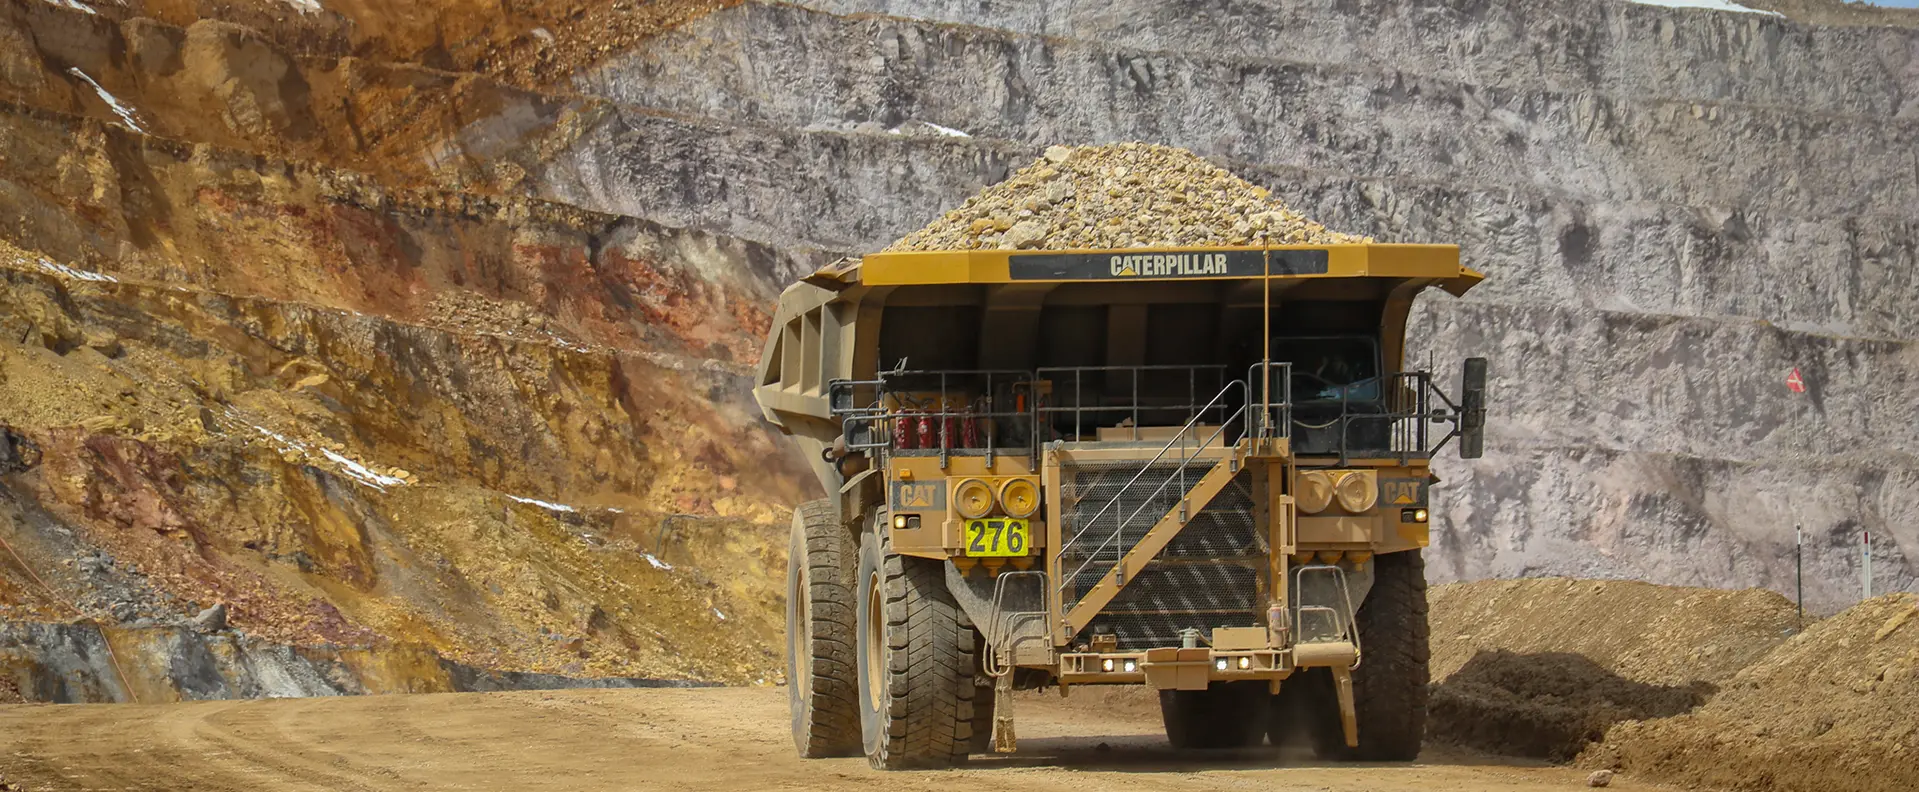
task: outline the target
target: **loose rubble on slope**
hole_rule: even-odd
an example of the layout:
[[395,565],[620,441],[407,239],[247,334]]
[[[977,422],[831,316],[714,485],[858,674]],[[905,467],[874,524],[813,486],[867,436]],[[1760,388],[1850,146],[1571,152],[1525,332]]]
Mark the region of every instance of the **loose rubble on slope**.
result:
[[1701,706],[1724,682],[1786,640],[1794,624],[1793,604],[1774,592],[1755,589],[1727,591],[1670,587],[1630,581],[1532,579],[1443,585],[1431,589],[1433,690],[1428,728],[1434,739],[1490,752],[1566,761],[1619,722],[1677,715]]
[[1370,242],[1369,238],[1332,231],[1292,211],[1267,191],[1186,150],[1167,146],[1131,142],[1100,146],[1049,146],[1043,157],[888,248],[892,251],[987,249],[1037,249],[1044,250],[1229,245],[1340,244]]
[[1693,786],[1746,790],[1819,791],[1842,788],[1864,792],[1909,792],[1919,784],[1919,646],[1919,594],[1899,593],[1871,599],[1811,626],[1737,674],[1703,707],[1678,717],[1621,723],[1580,757],[1580,763]]

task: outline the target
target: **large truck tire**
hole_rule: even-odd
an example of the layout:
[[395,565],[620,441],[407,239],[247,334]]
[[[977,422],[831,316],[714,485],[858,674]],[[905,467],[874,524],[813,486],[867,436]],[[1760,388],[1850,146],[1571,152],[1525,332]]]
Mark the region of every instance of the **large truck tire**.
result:
[[1205,690],[1163,690],[1159,692],[1163,723],[1170,744],[1177,750],[1242,748],[1257,745],[1266,732],[1271,697],[1265,682],[1240,682],[1236,683],[1214,683]]
[[854,586],[858,550],[853,533],[838,522],[830,502],[822,499],[805,503],[795,510],[790,537],[787,583],[787,675],[793,737],[800,756],[810,758],[854,756],[861,746],[858,704]]
[[1375,580],[1356,618],[1361,641],[1362,663],[1352,674],[1359,742],[1357,749],[1345,745],[1331,673],[1321,668],[1296,677],[1310,736],[1320,758],[1350,761],[1412,761],[1421,753],[1427,713],[1429,674],[1429,634],[1427,588],[1422,551],[1414,550],[1375,556]]
[[948,768],[964,760],[973,744],[977,635],[946,588],[943,563],[893,554],[882,530],[862,543],[858,570],[857,615],[859,700],[864,750],[871,766],[883,770]]

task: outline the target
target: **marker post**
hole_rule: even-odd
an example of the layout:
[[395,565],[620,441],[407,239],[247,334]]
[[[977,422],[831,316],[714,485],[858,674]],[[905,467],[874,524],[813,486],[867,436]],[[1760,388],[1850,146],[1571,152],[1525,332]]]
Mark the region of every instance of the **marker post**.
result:
[[1872,591],[1872,558],[1869,531],[1863,531],[1862,536],[1862,599],[1869,599],[1873,596]]
[[1804,623],[1803,596],[1803,534],[1801,526],[1795,524],[1795,582],[1798,624],[1799,631],[1803,633]]

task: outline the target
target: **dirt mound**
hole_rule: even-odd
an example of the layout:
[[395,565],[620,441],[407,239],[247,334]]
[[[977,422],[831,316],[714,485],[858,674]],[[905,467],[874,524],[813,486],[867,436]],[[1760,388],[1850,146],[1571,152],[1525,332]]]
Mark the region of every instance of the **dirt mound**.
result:
[[1580,763],[1688,784],[1742,790],[1829,790],[1835,779],[1846,778],[1846,788],[1860,792],[1888,792],[1919,789],[1919,675],[1919,595],[1904,593],[1872,599],[1812,626],[1731,679],[1709,703],[1692,713],[1662,720],[1622,723],[1580,757]]
[[1778,594],[1759,590],[1725,591],[1668,587],[1635,582],[1541,579],[1444,585],[1431,590],[1433,691],[1428,733],[1436,740],[1498,753],[1566,761],[1601,738],[1614,723],[1680,715],[1701,705],[1728,679],[1784,640],[1794,621],[1794,607]]
[[1216,245],[1338,244],[1370,241],[1364,237],[1334,232],[1293,212],[1268,192],[1184,149],[1141,143],[1124,143],[1104,146],[1049,147],[1044,156],[1010,178],[968,199],[964,205],[895,243],[889,250],[1032,249],[1120,248]]

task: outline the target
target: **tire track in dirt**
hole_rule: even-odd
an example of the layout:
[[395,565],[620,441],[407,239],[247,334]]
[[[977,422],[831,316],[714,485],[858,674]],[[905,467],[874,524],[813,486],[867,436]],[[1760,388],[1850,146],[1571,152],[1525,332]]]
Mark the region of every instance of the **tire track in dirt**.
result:
[[[1582,771],[1436,750],[1417,764],[1341,765],[1263,753],[1178,754],[1167,746],[1150,707],[1119,692],[1083,691],[1064,701],[1051,694],[1020,698],[1021,753],[1010,756],[981,756],[959,771],[878,773],[859,758],[807,761],[796,758],[787,732],[785,691],[775,688],[693,690],[593,690],[207,702],[158,705],[0,706],[0,767],[9,779],[35,790],[198,790],[208,792],[306,792],[310,790],[514,790],[518,792],[611,792],[615,790],[923,790],[927,792],[982,792],[1016,787],[1033,792],[1158,790],[1311,789],[1335,792],[1442,790],[1544,791],[1573,787],[1583,780]],[[1629,779],[1614,783],[1620,789],[1644,788]]]

